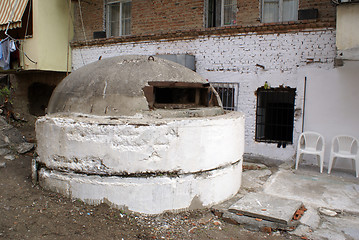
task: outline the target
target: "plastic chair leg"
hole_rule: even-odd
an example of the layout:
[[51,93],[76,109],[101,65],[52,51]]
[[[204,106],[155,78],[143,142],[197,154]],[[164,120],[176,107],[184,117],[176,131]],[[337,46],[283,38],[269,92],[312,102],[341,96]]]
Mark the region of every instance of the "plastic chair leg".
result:
[[298,169],[298,165],[300,160],[301,153],[297,153],[296,160],[295,169],[297,170]]
[[320,173],[323,173],[324,157],[323,153],[322,155],[321,153],[319,156],[320,160],[319,158],[320,162],[320,166],[319,164],[320,168]]
[[358,178],[359,176],[359,158],[356,158],[355,161],[355,166],[356,174],[356,178]]
[[332,167],[333,163],[335,157],[334,156],[333,157],[331,153],[328,166],[328,174],[332,173],[331,172]]

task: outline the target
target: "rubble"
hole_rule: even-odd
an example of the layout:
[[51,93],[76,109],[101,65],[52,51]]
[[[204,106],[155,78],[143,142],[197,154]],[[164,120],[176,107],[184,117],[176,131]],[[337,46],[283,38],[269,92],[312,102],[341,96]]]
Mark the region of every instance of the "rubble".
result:
[[2,159],[7,160],[0,163],[0,168],[6,168],[6,161],[12,161],[16,159],[18,154],[23,154],[33,150],[35,145],[31,143],[26,142],[25,138],[18,129],[13,126],[7,122],[3,116],[0,116],[0,155]]
[[321,214],[332,217],[335,217],[337,214],[338,213],[334,211],[326,208],[320,207],[318,210]]
[[21,154],[24,154],[30,151],[34,148],[34,144],[32,143],[24,142],[20,144],[19,144],[16,149],[17,152]]

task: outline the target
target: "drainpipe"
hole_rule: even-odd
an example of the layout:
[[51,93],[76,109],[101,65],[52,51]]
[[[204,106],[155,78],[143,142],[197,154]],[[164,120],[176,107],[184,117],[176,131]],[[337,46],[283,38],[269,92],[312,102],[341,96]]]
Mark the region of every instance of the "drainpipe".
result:
[[306,89],[307,81],[307,77],[305,77],[304,84],[304,92],[303,107],[302,122],[302,132],[304,131],[305,115],[305,110],[306,94]]

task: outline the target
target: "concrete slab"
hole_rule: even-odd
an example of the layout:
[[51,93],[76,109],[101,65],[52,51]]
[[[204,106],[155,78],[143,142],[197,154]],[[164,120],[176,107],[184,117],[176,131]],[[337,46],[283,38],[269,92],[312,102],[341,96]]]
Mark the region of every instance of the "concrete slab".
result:
[[310,206],[306,206],[307,210],[299,220],[302,225],[305,225],[313,229],[315,229],[319,227],[320,223],[320,217],[318,213],[317,209],[314,208]]
[[277,197],[262,193],[249,193],[230,207],[228,211],[241,214],[252,217],[285,224],[289,224],[294,214],[302,205],[302,201],[284,199],[284,198]]
[[265,169],[263,170],[248,170],[243,172],[242,175],[242,187],[241,185],[242,190],[245,190],[249,192],[256,192],[262,190],[264,184],[269,177],[272,173],[269,169]]
[[263,231],[264,228],[270,228],[274,230],[279,230],[290,231],[294,228],[296,228],[299,223],[299,222],[295,221],[290,223],[290,225],[264,220],[259,221],[255,218],[242,215],[242,216],[227,211],[227,212],[222,213],[224,214],[220,217],[225,221],[234,224],[238,224],[249,230],[254,231]]
[[302,201],[306,206],[323,207],[334,210],[339,210],[354,213],[359,213],[359,182],[355,177],[347,176],[337,176],[325,174],[321,174],[313,171],[307,171],[303,170],[299,171],[280,170],[269,178],[264,187],[264,192],[271,195],[299,201]]
[[300,225],[296,230],[290,233],[299,236],[304,236],[309,239],[338,240],[355,239],[359,239],[359,217],[351,215],[340,215],[336,217],[323,217],[321,220],[321,224],[316,228],[311,228],[305,225]]

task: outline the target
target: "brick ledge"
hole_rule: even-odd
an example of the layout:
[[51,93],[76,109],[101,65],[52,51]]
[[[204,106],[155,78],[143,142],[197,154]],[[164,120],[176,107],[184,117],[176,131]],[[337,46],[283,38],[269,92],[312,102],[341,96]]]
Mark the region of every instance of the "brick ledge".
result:
[[326,28],[330,28],[334,29],[336,25],[335,20],[320,21],[312,20],[304,20],[302,21],[278,23],[267,23],[259,25],[243,26],[242,25],[213,28],[186,30],[174,31],[165,33],[147,34],[134,35],[130,36],[101,39],[96,39],[87,41],[75,41],[71,42],[71,47],[77,48],[75,47],[93,46],[111,44],[130,42],[134,42],[156,40],[175,40],[194,39],[200,36],[222,35],[245,34],[267,34],[280,33],[295,32],[307,30],[316,30]]

